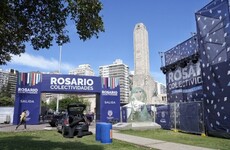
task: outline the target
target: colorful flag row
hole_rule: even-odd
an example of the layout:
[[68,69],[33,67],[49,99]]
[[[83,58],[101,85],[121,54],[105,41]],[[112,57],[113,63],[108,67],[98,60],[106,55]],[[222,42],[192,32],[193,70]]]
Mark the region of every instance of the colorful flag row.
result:
[[102,80],[102,88],[108,88],[112,89],[116,88],[119,84],[119,78],[109,78],[105,77],[107,78],[102,78],[101,82]]
[[40,73],[19,73],[18,76],[18,81],[19,85],[23,85],[24,86],[26,85],[33,86],[37,84],[42,81],[42,74]]

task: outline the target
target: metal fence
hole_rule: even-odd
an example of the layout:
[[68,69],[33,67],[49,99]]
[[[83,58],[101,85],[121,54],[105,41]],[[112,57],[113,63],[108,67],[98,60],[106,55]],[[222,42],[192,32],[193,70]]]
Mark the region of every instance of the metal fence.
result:
[[[168,106],[163,109],[158,108],[156,117],[156,122],[158,123],[164,128],[168,129],[172,129],[176,131],[181,131],[191,133],[200,134],[204,134],[205,132],[203,106],[203,102],[199,101],[195,101],[197,102],[176,102],[168,104]],[[167,117],[168,114],[168,119]]]

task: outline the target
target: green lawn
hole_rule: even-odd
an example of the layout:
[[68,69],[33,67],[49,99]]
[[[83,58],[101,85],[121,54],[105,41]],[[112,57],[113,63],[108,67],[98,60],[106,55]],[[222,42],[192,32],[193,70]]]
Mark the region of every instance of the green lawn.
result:
[[61,134],[56,131],[28,131],[23,132],[0,132],[0,149],[3,150],[74,150],[127,150],[144,150],[146,149],[132,144],[127,143],[113,139],[112,143],[108,144],[104,144],[100,142],[95,140],[95,135],[84,136],[83,138],[63,138]]
[[[50,131],[35,131],[13,132],[0,132],[0,149],[3,150],[73,150],[71,149],[78,150],[137,150],[145,150],[148,148],[145,148],[124,142],[117,140],[113,139],[111,144],[105,144],[98,142],[100,141],[95,141],[95,135],[86,136],[82,138],[63,138],[62,135],[55,130]],[[127,134],[133,135],[155,139],[166,141],[186,144],[190,145],[210,148],[214,149],[225,150],[230,150],[230,139],[227,139],[212,137],[189,134],[167,130],[155,129],[157,130],[149,130],[139,131],[129,130],[119,131],[119,132]]]
[[204,136],[191,134],[186,133],[176,132],[169,130],[155,129],[157,130],[149,130],[139,131],[129,130],[119,131],[122,133],[139,136],[149,138],[155,139],[172,142],[186,144],[190,145],[203,147],[221,150],[230,150],[230,139],[226,139],[213,137]]

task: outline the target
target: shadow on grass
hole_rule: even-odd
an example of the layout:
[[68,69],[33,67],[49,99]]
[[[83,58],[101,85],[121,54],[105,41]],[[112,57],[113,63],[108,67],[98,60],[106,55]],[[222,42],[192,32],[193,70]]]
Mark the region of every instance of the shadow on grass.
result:
[[86,145],[86,144],[80,141],[81,140],[77,138],[69,139],[64,138],[57,141],[46,140],[42,138],[40,138],[36,136],[30,136],[26,135],[28,136],[15,136],[5,137],[1,137],[0,143],[1,147],[1,150],[73,150],[71,149],[78,150],[91,150],[89,149],[96,150],[102,150],[104,149],[103,146],[94,144],[95,143],[90,143]]

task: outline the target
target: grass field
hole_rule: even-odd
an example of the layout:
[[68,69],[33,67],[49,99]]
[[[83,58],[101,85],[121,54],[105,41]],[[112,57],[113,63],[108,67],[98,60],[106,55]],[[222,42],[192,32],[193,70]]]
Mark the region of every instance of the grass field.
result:
[[[146,150],[147,148],[142,147],[113,139],[111,144],[104,144],[99,142],[95,140],[95,135],[86,136],[82,138],[63,138],[62,135],[55,130],[49,131],[36,131],[14,132],[0,132],[0,149],[3,150],[73,150],[71,149],[78,150]],[[157,129],[155,130],[149,130],[139,131],[129,130],[119,131],[119,132],[127,134],[133,135],[155,139],[172,142],[185,144],[221,150],[230,150],[230,139],[227,139],[212,137],[176,132],[169,130],[165,130]]]
[[95,140],[95,135],[84,136],[83,138],[63,138],[61,134],[56,131],[32,131],[28,132],[24,131],[26,132],[0,132],[0,149],[3,150],[145,150],[145,148],[113,139],[111,144],[104,144],[100,142]]
[[157,129],[155,130],[151,130],[137,131],[129,130],[119,131],[122,133],[139,136],[149,138],[161,140],[171,142],[180,143],[190,145],[203,147],[221,150],[230,150],[230,139],[226,139],[213,137],[197,135],[185,133],[170,131],[172,130],[165,130]]

